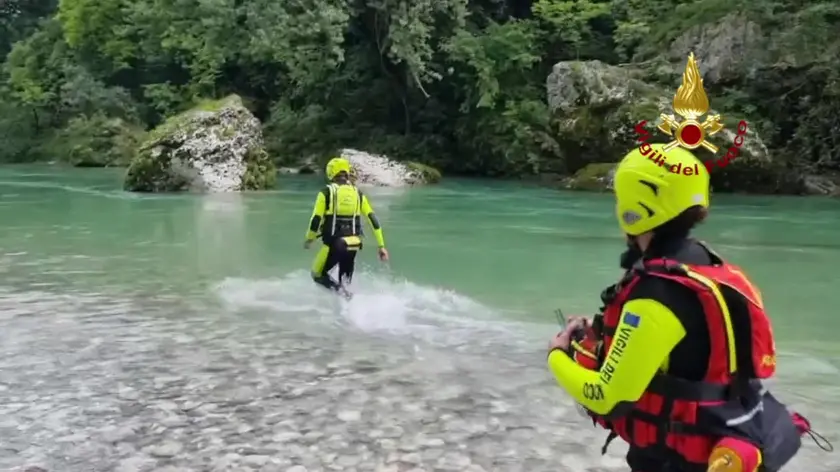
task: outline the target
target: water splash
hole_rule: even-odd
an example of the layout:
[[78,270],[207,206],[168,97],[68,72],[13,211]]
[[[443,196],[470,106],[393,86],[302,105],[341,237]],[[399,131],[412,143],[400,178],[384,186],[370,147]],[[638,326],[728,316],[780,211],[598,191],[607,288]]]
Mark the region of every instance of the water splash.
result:
[[279,278],[259,279],[227,278],[215,287],[216,294],[228,311],[244,313],[254,312],[275,314],[290,323],[316,323],[315,329],[322,329],[324,325],[337,325],[369,333],[386,334],[407,337],[437,345],[468,349],[492,343],[530,345],[521,323],[506,321],[498,316],[491,316],[495,311],[457,292],[441,288],[421,285],[386,274],[363,271],[357,274],[351,287],[354,297],[348,301],[332,295],[313,283],[307,271],[296,271]]

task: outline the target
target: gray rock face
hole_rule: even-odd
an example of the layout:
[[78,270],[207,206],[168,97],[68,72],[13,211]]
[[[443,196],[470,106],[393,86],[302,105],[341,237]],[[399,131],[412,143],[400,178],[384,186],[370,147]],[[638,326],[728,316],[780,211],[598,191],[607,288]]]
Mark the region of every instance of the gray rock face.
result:
[[591,61],[566,61],[555,64],[547,80],[548,104],[554,110],[560,112],[571,112],[578,109],[582,106],[600,107],[605,106],[617,107],[626,103],[646,98],[656,93],[655,89],[637,80],[633,80],[631,70],[609,65],[597,60]]
[[266,188],[273,186],[276,170],[264,150],[261,124],[242,103],[238,96],[231,96],[217,102],[205,105],[171,118],[150,133],[139,154],[132,162],[126,174],[125,189],[132,191],[159,192],[187,190],[207,192],[226,192]]
[[680,72],[689,53],[694,52],[700,60],[699,67],[705,82],[711,84],[752,75],[760,65],[764,63],[769,53],[767,45],[768,38],[761,30],[759,25],[739,13],[732,13],[716,22],[695,26],[678,37],[671,45],[669,57],[675,64],[675,68]]

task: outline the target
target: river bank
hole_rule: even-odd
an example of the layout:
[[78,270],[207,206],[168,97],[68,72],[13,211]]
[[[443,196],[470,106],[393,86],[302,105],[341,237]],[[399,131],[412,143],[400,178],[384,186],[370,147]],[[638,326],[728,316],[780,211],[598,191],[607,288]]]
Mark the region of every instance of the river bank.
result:
[[[505,184],[512,183],[520,183],[558,190],[567,190],[585,193],[600,193],[611,192],[611,177],[615,164],[610,163],[590,164],[574,174],[562,174],[552,173],[515,177],[502,177],[472,176],[468,174],[461,174],[438,176],[429,181],[436,182],[442,179],[465,179],[480,182]],[[721,194],[790,196],[835,197],[840,196],[840,175],[827,174],[819,177],[807,177],[804,181],[806,186],[795,192],[780,192],[759,186],[757,191],[751,191],[727,179],[720,179],[713,171],[712,176],[713,191]],[[127,167],[120,166],[98,167],[72,167],[63,162],[53,161],[33,166],[57,170],[66,170],[75,175],[86,172],[100,172],[104,169],[114,175],[121,183]],[[311,161],[301,161],[298,166],[279,168],[276,177],[277,186],[282,189],[285,182],[298,176],[321,175],[318,171],[311,171]],[[7,168],[31,169],[34,164],[3,164]],[[300,173],[301,168],[306,170]]]

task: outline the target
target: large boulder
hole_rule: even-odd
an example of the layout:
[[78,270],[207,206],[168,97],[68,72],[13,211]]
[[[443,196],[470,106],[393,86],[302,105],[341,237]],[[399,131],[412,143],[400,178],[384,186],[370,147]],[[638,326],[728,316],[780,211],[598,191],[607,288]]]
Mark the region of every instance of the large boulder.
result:
[[[559,133],[558,141],[563,148],[568,173],[576,176],[564,182],[568,188],[608,190],[611,179],[603,175],[607,168],[601,165],[586,169],[589,165],[616,162],[632,148],[639,145],[637,125],[646,122],[642,127],[650,133],[649,142],[668,142],[669,138],[657,129],[661,113],[672,114],[673,97],[680,84],[680,75],[673,74],[673,87],[665,87],[648,82],[646,72],[630,67],[608,65],[598,61],[569,61],[556,64],[547,80],[548,101]],[[773,161],[767,147],[756,133],[754,126],[748,126],[746,137],[737,157],[724,169],[716,169],[712,175],[712,185],[719,190],[730,191],[795,192],[799,184],[783,166]],[[695,154],[702,160],[716,160],[722,158],[732,145],[741,117],[729,116],[725,112],[722,120],[726,127],[710,139],[721,148],[715,156],[702,149],[696,150]],[[714,106],[714,96],[709,99]]]
[[181,191],[226,192],[246,190],[258,190],[273,187],[276,181],[276,169],[263,147],[262,127],[259,121],[243,104],[239,96],[233,95],[221,100],[203,103],[192,109],[171,118],[151,132],[127,170],[124,186],[125,190],[141,192],[166,192]]
[[547,80],[548,101],[558,133],[558,140],[563,150],[567,173],[573,174],[590,163],[614,162],[631,148],[637,139],[635,125],[644,119],[651,123],[668,104],[664,91],[643,81],[634,69],[612,66],[599,61],[565,61],[555,64]]
[[339,155],[348,160],[352,165],[354,170],[356,184],[386,187],[399,187],[435,183],[441,179],[441,174],[438,170],[426,165],[414,162],[399,162],[385,156],[372,154],[352,149],[342,149]]

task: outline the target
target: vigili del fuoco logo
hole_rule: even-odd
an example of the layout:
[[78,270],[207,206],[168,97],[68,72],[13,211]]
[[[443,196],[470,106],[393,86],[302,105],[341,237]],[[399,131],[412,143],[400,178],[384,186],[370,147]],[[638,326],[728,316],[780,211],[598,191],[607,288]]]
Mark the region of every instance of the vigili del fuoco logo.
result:
[[[678,146],[691,150],[702,147],[714,154],[719,151],[719,147],[706,139],[715,135],[725,128],[721,121],[721,114],[707,115],[710,107],[709,100],[703,86],[703,80],[694,53],[690,53],[682,78],[682,82],[673,99],[673,112],[683,118],[682,122],[672,114],[661,114],[659,118],[658,130],[673,139],[662,148],[665,153]],[[672,172],[687,175],[696,175],[698,170],[689,168],[683,169],[668,165],[664,157],[653,150],[647,142],[650,138],[650,134],[645,127],[648,121],[643,120],[635,126],[638,138],[640,152]],[[748,123],[742,119],[738,124],[737,132],[732,145],[724,156],[717,159],[704,160],[704,164],[710,172],[714,166],[724,168],[738,156],[747,133]],[[706,114],[705,120],[700,120]]]

